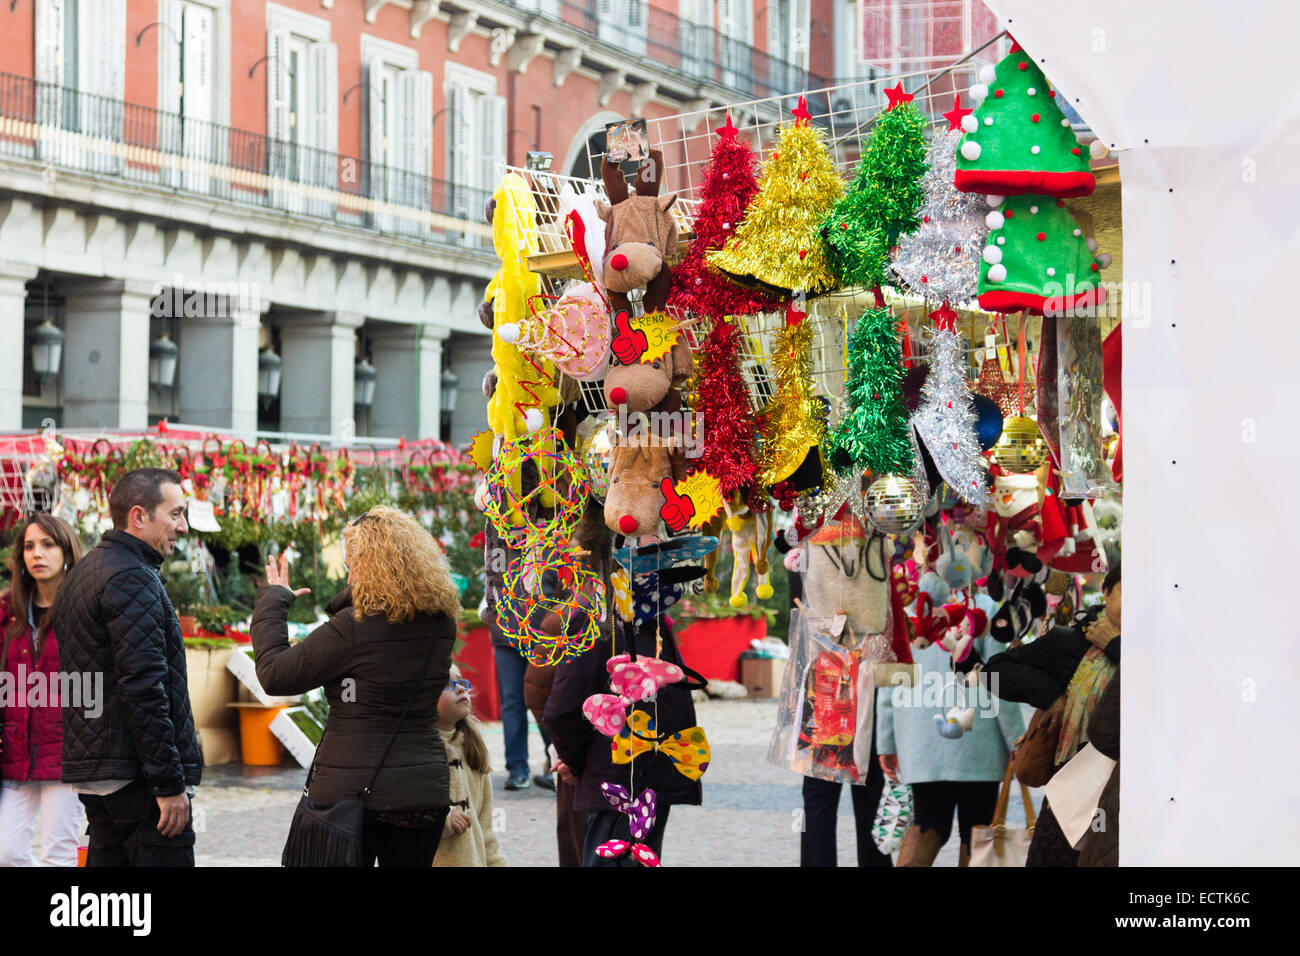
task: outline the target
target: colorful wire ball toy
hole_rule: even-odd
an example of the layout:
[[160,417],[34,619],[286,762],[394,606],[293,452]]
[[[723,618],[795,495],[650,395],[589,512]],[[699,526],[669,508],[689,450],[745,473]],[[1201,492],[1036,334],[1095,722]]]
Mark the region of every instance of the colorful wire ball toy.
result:
[[[531,435],[524,435],[503,443],[500,452],[486,471],[484,481],[486,491],[481,500],[485,514],[500,536],[514,547],[529,549],[540,540],[570,539],[579,524],[590,485],[586,469],[565,443],[559,429],[549,426]],[[530,461],[535,463],[538,479],[536,487],[526,492],[515,490],[517,483],[510,480]],[[536,499],[541,512],[551,512],[548,519],[536,523],[529,518],[529,506]],[[553,497],[554,507],[545,506],[546,497]]]
[[[531,663],[540,666],[551,666],[589,650],[597,641],[605,611],[605,588],[600,576],[581,562],[573,545],[565,543],[545,543],[527,551],[511,562],[504,575],[502,592],[498,597],[496,622],[509,642]],[[576,633],[570,633],[579,617]]]

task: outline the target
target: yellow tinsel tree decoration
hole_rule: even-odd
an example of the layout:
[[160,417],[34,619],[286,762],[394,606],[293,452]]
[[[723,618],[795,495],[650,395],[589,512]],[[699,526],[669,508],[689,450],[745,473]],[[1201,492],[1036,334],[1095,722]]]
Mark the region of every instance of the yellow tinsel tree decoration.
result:
[[777,145],[762,166],[758,189],[733,239],[707,257],[708,264],[738,284],[760,289],[777,298],[788,298],[799,292],[812,297],[837,289],[838,282],[827,261],[819,229],[828,212],[844,192],[845,185],[833,163],[822,131],[813,125],[802,96],[792,122],[780,128]]
[[787,324],[777,335],[773,348],[771,367],[775,388],[775,395],[765,410],[766,420],[763,431],[759,465],[759,481],[769,486],[784,480],[795,472],[811,450],[823,442],[826,426],[824,402],[815,394],[811,368],[811,347],[814,330],[801,313],[791,308],[787,313]]

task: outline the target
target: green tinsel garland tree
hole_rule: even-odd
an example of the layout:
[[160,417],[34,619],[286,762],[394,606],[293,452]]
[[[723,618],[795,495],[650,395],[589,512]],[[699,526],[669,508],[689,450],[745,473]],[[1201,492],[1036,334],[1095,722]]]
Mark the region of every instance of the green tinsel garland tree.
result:
[[882,307],[866,311],[855,325],[849,339],[849,374],[845,386],[846,411],[830,439],[828,450],[831,466],[839,472],[870,470],[876,474],[911,472],[914,462],[906,409],[902,394],[902,357],[898,330],[890,309]]
[[881,114],[863,152],[856,179],[843,198],[836,203],[821,227],[829,264],[844,285],[875,287],[886,283],[890,251],[901,235],[914,231],[920,224],[917,212],[926,198],[922,178],[926,170],[927,141],[925,135],[926,119],[905,94],[900,97],[891,96],[891,106]]

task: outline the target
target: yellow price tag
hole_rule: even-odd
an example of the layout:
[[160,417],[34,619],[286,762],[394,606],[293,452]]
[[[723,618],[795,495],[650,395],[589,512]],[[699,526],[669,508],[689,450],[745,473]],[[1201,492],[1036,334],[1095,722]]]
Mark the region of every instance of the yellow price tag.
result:
[[676,320],[664,312],[651,312],[631,319],[628,326],[635,345],[644,348],[638,360],[642,364],[648,364],[667,355],[677,342],[679,333]]
[[665,498],[665,504],[661,507],[660,514],[670,531],[677,533],[687,527],[701,528],[722,510],[723,500],[719,480],[706,472],[698,472],[674,484],[666,477],[660,486]]
[[482,430],[477,433],[472,440],[470,450],[470,458],[480,472],[486,473],[493,460],[493,453],[494,433],[488,430]]

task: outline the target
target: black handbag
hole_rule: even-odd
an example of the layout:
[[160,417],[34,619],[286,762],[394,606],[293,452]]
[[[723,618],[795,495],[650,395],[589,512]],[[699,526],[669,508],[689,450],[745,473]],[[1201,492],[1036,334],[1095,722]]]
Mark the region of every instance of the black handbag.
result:
[[309,799],[309,791],[315,768],[314,760],[294,815],[282,854],[282,867],[363,867],[363,837],[367,799],[399,731],[411,704],[423,681],[433,656],[436,641],[432,641],[420,677],[407,700],[396,726],[366,787],[355,796],[325,805],[316,805]]

